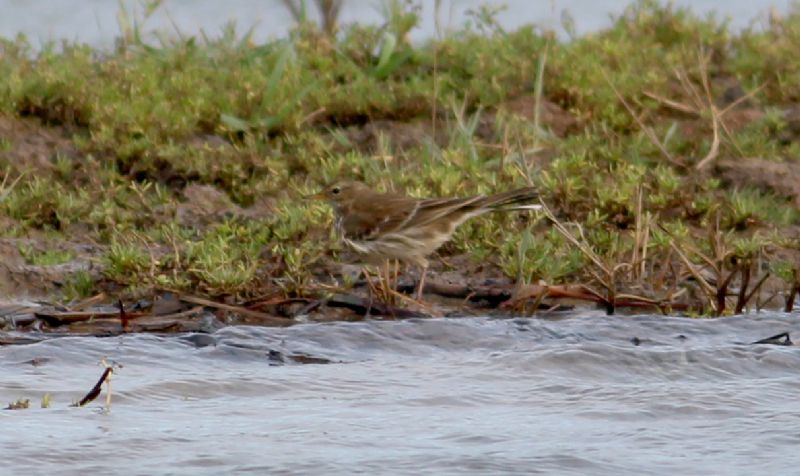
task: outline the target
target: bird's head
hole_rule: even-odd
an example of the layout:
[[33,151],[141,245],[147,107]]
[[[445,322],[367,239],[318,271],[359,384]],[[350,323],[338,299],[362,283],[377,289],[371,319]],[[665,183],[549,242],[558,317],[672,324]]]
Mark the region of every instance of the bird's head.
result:
[[345,208],[359,200],[368,198],[372,191],[367,186],[360,182],[352,181],[337,181],[326,186],[319,192],[308,197],[308,198],[325,200],[338,208],[345,207]]

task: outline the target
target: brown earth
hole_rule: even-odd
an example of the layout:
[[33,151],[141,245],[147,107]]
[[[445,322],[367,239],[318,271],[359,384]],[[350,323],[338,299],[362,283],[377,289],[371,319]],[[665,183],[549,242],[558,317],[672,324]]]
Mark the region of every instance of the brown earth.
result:
[[757,158],[728,158],[720,160],[715,163],[715,171],[717,176],[721,178],[725,187],[734,187],[749,186],[765,192],[772,193],[791,201],[795,207],[800,208],[800,161],[790,161],[780,162]]
[[[78,270],[88,271],[97,279],[103,274],[99,261],[103,248],[77,232],[69,242],[57,242],[31,232],[26,238],[0,238],[0,296],[51,299]],[[46,126],[34,119],[0,117],[0,138],[4,142],[0,151],[0,165],[10,166],[17,171],[47,177],[52,174],[56,158],[60,156],[80,160],[80,153],[71,139],[71,131],[61,127]],[[715,161],[713,171],[730,187],[751,186],[784,197],[800,208],[800,162],[792,161],[779,162],[756,158],[740,159],[725,157]],[[173,212],[180,223],[202,228],[230,216],[250,218],[267,216],[274,212],[274,203],[269,197],[248,208],[239,207],[222,191],[212,186],[190,183],[182,189],[182,199]],[[385,120],[347,128],[344,132],[352,147],[371,153],[379,153],[384,138],[394,150],[407,150],[418,146],[431,139],[433,125],[429,117],[404,122]],[[430,277],[443,283],[461,283],[468,287],[511,285],[510,281],[501,274],[496,266],[476,264],[465,255],[434,261]],[[496,143],[498,114],[515,114],[529,121],[533,121],[535,100],[532,96],[521,96],[483,113],[476,134],[480,140]],[[582,126],[575,117],[554,103],[544,100],[540,113],[541,127],[558,138],[578,132]],[[54,248],[68,249],[76,258],[68,263],[52,266],[36,266],[26,263],[19,250],[21,245],[41,251]],[[762,111],[747,104],[726,114],[726,120],[735,131],[764,116]],[[788,125],[785,140],[794,141],[800,137],[800,106],[786,109],[786,117]],[[777,279],[769,279],[762,291],[767,295],[777,296],[785,285]],[[432,140],[444,147],[449,139],[441,121]],[[213,136],[196,139],[216,147],[228,147],[226,142]],[[4,230],[15,225],[9,218],[0,218]],[[686,127],[703,127],[692,123],[694,119],[685,118]],[[341,318],[345,313],[338,309],[331,314]]]
[[[32,237],[30,238],[0,238],[0,296],[12,298],[47,299],[60,294],[63,287],[80,271],[88,272],[93,279],[100,279],[102,270],[98,260],[104,247],[88,242],[56,241],[43,237]],[[68,262],[55,265],[34,265],[26,262],[20,251],[20,247],[25,247],[39,253],[49,250],[69,251],[74,258]]]
[[[382,145],[398,151],[410,150],[424,145],[431,140],[440,147],[446,147],[450,137],[448,130],[452,130],[451,120],[440,114],[435,128],[431,117],[411,119],[407,121],[391,120],[374,120],[362,125],[346,127],[344,134],[350,146],[363,152],[372,154],[383,153]],[[490,110],[478,112],[479,120],[475,135],[481,143],[496,143],[499,132],[496,127],[498,115],[502,113],[517,116],[530,122],[534,121],[536,100],[533,95],[523,95],[507,101]],[[543,99],[541,105],[539,121],[541,128],[559,138],[580,131],[580,124],[573,115],[553,102]],[[339,145],[342,152],[348,150],[346,145]]]
[[42,125],[38,119],[28,118],[11,118],[0,115],[0,138],[8,142],[4,148],[0,148],[0,164],[11,165],[16,171],[47,176],[53,169],[55,158],[59,156],[73,158],[79,155],[78,151],[71,140],[69,132],[61,127],[49,127]]

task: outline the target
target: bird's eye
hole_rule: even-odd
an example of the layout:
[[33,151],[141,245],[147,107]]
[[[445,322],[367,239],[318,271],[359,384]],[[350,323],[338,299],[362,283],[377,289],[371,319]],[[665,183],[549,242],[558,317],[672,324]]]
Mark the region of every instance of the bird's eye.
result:
[[338,194],[340,193],[340,189],[339,187],[335,187],[330,191],[334,194]]

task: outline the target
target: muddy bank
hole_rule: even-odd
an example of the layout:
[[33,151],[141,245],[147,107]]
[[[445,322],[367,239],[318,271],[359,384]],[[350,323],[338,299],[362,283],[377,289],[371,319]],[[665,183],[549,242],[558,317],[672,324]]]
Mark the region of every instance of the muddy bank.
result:
[[[293,296],[265,286],[268,298],[243,300],[228,296],[194,296],[152,289],[147,299],[130,301],[125,288],[107,277],[106,245],[97,243],[93,234],[76,222],[67,227],[68,240],[31,229],[4,215],[4,226],[25,236],[0,238],[0,293],[10,301],[0,314],[5,330],[32,330],[59,333],[106,335],[128,332],[208,332],[230,324],[289,325],[297,322],[362,319],[366,317],[397,318],[455,315],[514,314],[568,310],[576,307],[599,307],[610,312],[653,311],[668,313],[702,311],[708,284],[715,285],[713,267],[707,266],[673,276],[676,298],[658,299],[628,283],[622,285],[621,298],[609,295],[606,289],[576,283],[569,285],[518,285],[493,262],[476,263],[468,254],[452,254],[432,264],[425,304],[393,296],[388,303],[371,294],[363,280],[352,288],[336,291],[345,276],[357,274],[357,269],[327,257],[315,267],[315,281]],[[8,145],[0,155],[1,159],[26,175],[47,178],[58,173],[58,161],[69,160],[87,174],[92,163],[79,165],[74,131],[63,126],[43,125],[39,120],[0,117],[0,129]],[[157,212],[182,226],[202,230],[226,220],[255,220],[277,214],[275,197],[265,196],[248,206],[238,205],[222,190],[211,184],[172,182],[177,199]],[[724,158],[715,161],[710,173],[731,188],[755,187],[800,207],[800,187],[794,179],[800,172],[794,161],[779,162],[757,158]],[[388,142],[395,151],[414,150],[430,139],[431,119],[416,119],[412,121],[374,121],[343,129],[350,146],[374,155]],[[758,272],[749,284],[752,294],[744,304],[748,309],[787,308],[795,292],[784,278]],[[476,125],[476,136],[487,143],[496,138],[498,116],[510,114],[523,120],[533,121],[534,98],[522,95],[485,114]],[[545,102],[538,120],[558,139],[581,133],[582,127],[577,119],[554,103]],[[66,305],[20,304],[20,298],[49,301],[63,294],[77,272],[86,274],[90,289],[103,292],[86,302],[74,300]],[[730,309],[737,309],[744,277],[736,277],[725,284],[724,297]],[[739,110],[734,127],[741,128],[763,116],[753,109]],[[55,251],[63,252],[64,262],[54,264],[32,262],[32,257]],[[556,144],[537,151],[536,159],[543,168],[559,150]],[[791,248],[772,250],[785,261],[800,263],[800,255]],[[413,270],[395,288],[410,295],[415,280]],[[440,146],[446,146],[447,136],[441,127],[439,136],[431,138]],[[789,238],[798,236],[798,228],[793,226],[779,231]],[[216,137],[214,147],[229,147],[228,142]],[[791,122],[794,108],[787,108],[786,119]],[[688,118],[685,127],[693,127],[695,119]],[[167,255],[170,250],[153,250],[160,255]],[[698,273],[708,281],[699,284]]]
[[[377,319],[388,320],[420,318],[486,316],[507,317],[526,315],[544,316],[571,315],[577,310],[601,309],[608,314],[637,314],[655,312],[667,315],[695,314],[705,307],[703,290],[690,277],[684,286],[690,290],[669,301],[659,301],[629,294],[612,297],[585,285],[517,285],[506,279],[467,279],[459,272],[450,271],[438,273],[434,271],[426,283],[424,303],[398,293],[414,294],[416,282],[397,282],[394,296],[377,295],[363,280],[348,290],[308,291],[304,297],[286,297],[278,293],[243,302],[228,298],[207,298],[188,294],[165,291],[153,291],[150,298],[124,302],[103,293],[80,302],[54,304],[39,300],[0,301],[0,345],[27,343],[47,336],[70,335],[110,336],[137,332],[170,333],[211,333],[228,325],[285,326],[301,323]],[[793,298],[780,280],[762,280],[753,289],[726,289],[721,313],[727,313],[781,308],[791,312]]]
[[[792,309],[800,283],[800,189],[797,184],[800,131],[796,62],[790,61],[800,10],[773,17],[763,30],[729,31],[725,24],[669,5],[642,2],[631,5],[608,29],[564,42],[551,32],[528,26],[510,32],[495,28],[489,17],[422,44],[409,43],[407,34],[420,20],[413,8],[399,8],[386,26],[347,25],[338,34],[301,22],[288,38],[261,45],[230,36],[151,43],[146,35],[125,35],[116,49],[102,54],[69,42],[50,52],[34,52],[21,38],[0,43],[0,278],[0,292],[13,302],[35,298],[51,306],[12,320],[26,328],[96,332],[202,329],[240,322],[280,325],[306,320],[486,314],[525,315],[577,306],[599,307],[609,314],[639,310],[671,314],[722,316],[760,309]],[[491,214],[466,221],[432,259],[431,281],[423,304],[408,298],[419,271],[403,267],[391,284],[367,282],[331,232],[333,217],[328,204],[303,200],[334,179],[360,180],[379,190],[402,192],[415,197],[471,196],[534,185],[545,207],[540,213]],[[169,295],[176,304],[169,312],[150,309]]]

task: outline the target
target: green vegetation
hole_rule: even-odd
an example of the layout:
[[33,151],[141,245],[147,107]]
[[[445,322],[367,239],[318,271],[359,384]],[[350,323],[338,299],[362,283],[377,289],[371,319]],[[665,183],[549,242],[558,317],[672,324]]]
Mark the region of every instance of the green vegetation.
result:
[[47,266],[61,264],[68,262],[74,257],[70,251],[51,249],[45,250],[40,252],[35,250],[32,245],[28,244],[18,243],[18,250],[20,254],[25,260],[27,264],[39,266]]
[[65,284],[63,290],[63,296],[66,301],[74,301],[90,297],[95,289],[95,283],[88,271],[80,270],[75,272]]
[[[774,266],[785,280],[796,279],[798,238],[800,196],[754,177],[749,181],[726,176],[716,165],[758,159],[777,166],[799,164],[800,130],[785,111],[800,104],[800,7],[765,28],[733,32],[715,17],[700,18],[683,9],[643,0],[633,5],[606,30],[566,41],[532,26],[507,33],[497,26],[492,9],[479,9],[464,28],[418,45],[407,42],[407,33],[419,23],[418,10],[389,1],[386,27],[353,25],[333,36],[310,22],[300,22],[288,38],[260,45],[230,28],[220,38],[146,38],[126,15],[121,15],[121,38],[113,52],[99,53],[86,46],[61,42],[36,51],[25,38],[0,39],[0,121],[24,122],[61,133],[70,147],[48,151],[50,167],[41,167],[15,153],[22,142],[13,136],[0,139],[0,216],[11,222],[4,235],[16,238],[44,230],[59,237],[100,243],[104,277],[137,290],[157,287],[244,298],[276,291],[298,296],[317,289],[340,254],[330,234],[331,212],[325,205],[301,199],[335,177],[343,176],[418,196],[461,195],[494,192],[533,182],[568,234],[557,231],[542,216],[498,215],[469,221],[441,251],[443,257],[468,253],[474,265],[491,266],[523,282],[589,283],[613,294],[625,289],[661,301],[679,293],[680,281],[711,260],[723,275],[727,261],[769,260],[776,248],[783,253]],[[19,251],[28,263],[47,265],[71,260],[69,252],[23,249]],[[94,284],[85,272],[66,286],[70,298],[90,295]],[[222,195],[222,207],[190,195],[191,190]]]

